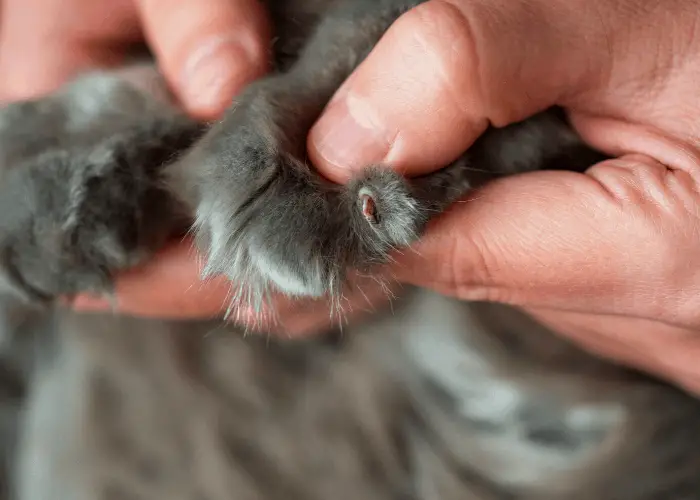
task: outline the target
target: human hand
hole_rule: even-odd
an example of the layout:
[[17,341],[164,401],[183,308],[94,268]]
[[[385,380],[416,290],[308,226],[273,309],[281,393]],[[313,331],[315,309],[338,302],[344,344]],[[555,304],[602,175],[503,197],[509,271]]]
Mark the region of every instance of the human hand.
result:
[[309,136],[309,152],[315,164],[329,178],[344,182],[355,168],[382,161],[409,175],[429,172],[454,160],[491,124],[502,127],[555,104],[566,107],[578,132],[591,144],[614,157],[580,174],[569,172],[536,172],[494,181],[432,224],[416,253],[407,253],[392,270],[399,279],[467,299],[490,300],[521,306],[547,324],[592,351],[669,378],[700,393],[700,186],[700,103],[700,40],[695,29],[700,19],[694,0],[432,0],[405,14],[343,86]]
[[164,0],[4,0],[0,34],[0,70],[3,76],[0,86],[0,101],[27,99],[50,92],[78,73],[90,68],[115,66],[121,63],[131,47],[146,38],[158,61],[159,66],[175,95],[192,115],[205,119],[217,117],[245,84],[265,73],[268,66],[269,29],[266,15],[258,0],[189,0],[178,2],[176,7]]
[[[144,265],[124,273],[118,277],[116,284],[116,295],[113,300],[85,295],[78,296],[72,303],[73,308],[83,311],[105,311],[114,310],[136,316],[173,319],[189,319],[220,318],[227,312],[231,297],[231,286],[226,278],[211,278],[201,282],[200,259],[196,258],[193,244],[188,238],[166,248]],[[344,311],[339,311],[333,303],[325,299],[309,300],[287,299],[279,295],[261,312],[250,309],[237,308],[231,311],[227,319],[250,328],[268,333],[292,337],[312,335],[327,330],[330,325],[337,325],[348,319],[371,313],[377,304],[388,300],[387,291],[391,291],[397,284],[378,284],[372,278],[362,282],[361,286],[348,291],[343,296]]]

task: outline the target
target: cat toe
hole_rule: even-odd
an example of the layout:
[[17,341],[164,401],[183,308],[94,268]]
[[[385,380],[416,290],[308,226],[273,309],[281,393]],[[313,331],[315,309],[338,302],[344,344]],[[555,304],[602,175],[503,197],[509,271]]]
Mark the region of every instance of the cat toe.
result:
[[386,167],[374,166],[366,169],[361,176],[355,179],[349,186],[349,195],[354,201],[353,206],[354,216],[359,222],[357,229],[369,251],[377,253],[377,257],[385,256],[392,249],[408,246],[418,238],[427,220],[426,212],[419,201],[414,196],[409,182],[399,174]]

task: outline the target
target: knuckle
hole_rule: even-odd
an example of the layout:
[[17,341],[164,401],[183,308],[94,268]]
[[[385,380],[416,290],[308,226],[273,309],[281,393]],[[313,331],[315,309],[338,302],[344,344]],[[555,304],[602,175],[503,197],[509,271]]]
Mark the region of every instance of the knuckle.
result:
[[631,256],[628,263],[631,282],[635,284],[637,305],[643,303],[645,311],[638,311],[647,317],[676,324],[697,324],[697,296],[695,292],[700,286],[700,263],[697,257],[700,244],[700,195],[684,172],[673,170],[645,155],[635,154],[604,162],[591,169],[590,174],[597,180],[623,212],[628,225],[626,231],[633,239],[624,250]]

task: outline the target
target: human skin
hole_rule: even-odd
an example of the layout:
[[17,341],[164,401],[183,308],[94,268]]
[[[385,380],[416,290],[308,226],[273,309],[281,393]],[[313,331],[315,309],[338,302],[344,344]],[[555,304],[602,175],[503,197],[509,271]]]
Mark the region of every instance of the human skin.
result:
[[[554,104],[565,106],[582,137],[616,158],[593,167],[587,173],[539,172],[501,179],[488,185],[435,222],[414,253],[406,253],[391,270],[399,279],[467,299],[487,299],[520,306],[590,350],[663,376],[700,393],[700,372],[695,361],[700,356],[699,257],[700,158],[696,80],[700,72],[700,42],[695,29],[700,19],[699,2],[691,0],[432,0],[404,15],[345,84],[309,136],[309,152],[322,174],[343,183],[354,168],[381,160],[409,175],[435,170],[463,152],[489,124],[504,126]],[[144,268],[125,274],[117,283],[118,309],[133,314],[178,317],[219,315],[229,287],[221,280],[200,285],[196,261],[188,243],[170,247]],[[294,304],[281,303],[280,308],[290,319],[286,333],[311,332],[322,324],[314,321],[328,312],[319,302],[299,313]],[[83,297],[74,304],[81,309],[106,308],[104,303]],[[229,95],[236,86],[221,85],[221,95]],[[4,38],[0,51],[0,70],[3,63]],[[175,53],[162,44],[161,53]]]
[[0,66],[3,76],[0,86],[0,101],[31,98],[51,91],[78,73],[90,68],[115,66],[121,63],[131,45],[145,40],[158,59],[159,67],[184,108],[194,116],[204,119],[215,118],[227,107],[233,96],[252,80],[264,74],[268,68],[269,24],[264,10],[257,0],[179,0],[176,8],[167,0],[3,0],[0,36]]
[[435,222],[415,253],[406,253],[395,272],[400,279],[463,298],[491,300],[522,306],[548,324],[593,351],[667,377],[695,392],[700,392],[700,275],[700,194],[699,107],[700,45],[700,3],[693,0],[433,0],[404,15],[386,35],[382,42],[339,91],[308,137],[313,163],[327,176],[342,183],[353,170],[369,163],[384,162],[409,175],[431,171],[457,157],[490,123],[501,127],[555,104],[566,107],[578,132],[593,145],[616,157],[582,173],[539,172],[497,180]]

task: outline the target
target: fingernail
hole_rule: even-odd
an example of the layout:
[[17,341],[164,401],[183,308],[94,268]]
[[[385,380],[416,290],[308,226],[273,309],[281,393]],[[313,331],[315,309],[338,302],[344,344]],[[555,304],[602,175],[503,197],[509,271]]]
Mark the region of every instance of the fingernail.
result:
[[342,97],[332,102],[314,127],[311,134],[311,147],[315,149],[318,157],[324,161],[330,168],[346,174],[354,170],[361,169],[369,164],[382,162],[389,152],[393,141],[394,136],[389,133],[371,104],[349,92]]
[[229,37],[217,37],[204,44],[191,55],[183,70],[182,77],[185,105],[193,112],[197,114],[216,116],[222,112],[231,104],[233,97],[241,91],[244,86],[264,72],[264,61],[257,60],[253,53],[252,47],[231,36]]

